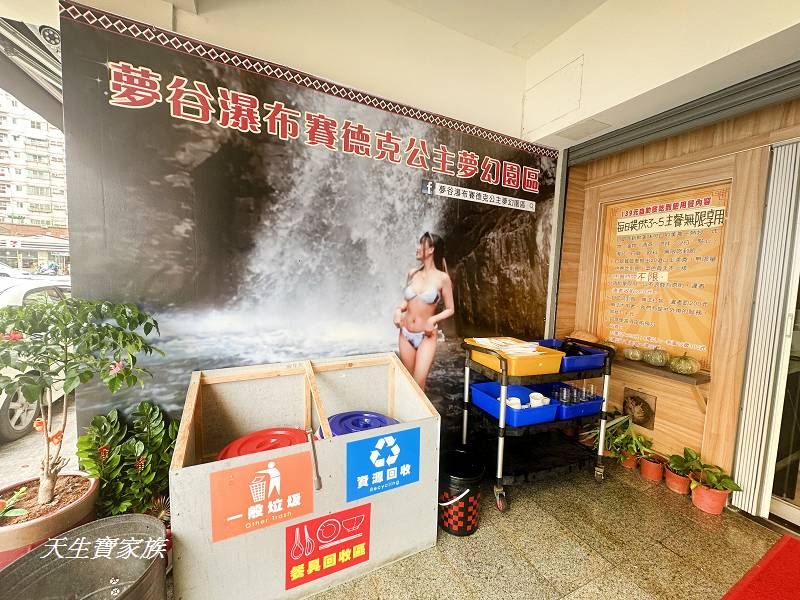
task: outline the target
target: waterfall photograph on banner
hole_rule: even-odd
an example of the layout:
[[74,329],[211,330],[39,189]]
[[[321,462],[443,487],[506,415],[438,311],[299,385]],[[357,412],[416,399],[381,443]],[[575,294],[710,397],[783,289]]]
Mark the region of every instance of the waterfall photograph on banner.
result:
[[179,414],[191,372],[196,370],[378,352],[396,352],[447,422],[455,422],[463,381],[463,337],[498,335],[538,340],[544,333],[556,160],[553,151],[261,60],[128,21],[109,31],[66,18],[62,19],[64,85],[73,288],[76,296],[142,304],[157,316],[161,336],[153,341],[165,354],[146,360],[154,378],[142,389],[111,395],[93,386],[78,397],[79,421],[115,407],[125,410],[144,398],[153,398],[172,415]]

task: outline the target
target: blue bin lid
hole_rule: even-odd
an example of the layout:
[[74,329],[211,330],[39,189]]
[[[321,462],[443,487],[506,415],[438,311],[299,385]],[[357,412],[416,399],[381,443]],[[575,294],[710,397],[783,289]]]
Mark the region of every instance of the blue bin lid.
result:
[[350,411],[332,415],[329,419],[331,430],[334,436],[363,431],[382,427],[399,423],[398,421],[383,414],[365,411]]

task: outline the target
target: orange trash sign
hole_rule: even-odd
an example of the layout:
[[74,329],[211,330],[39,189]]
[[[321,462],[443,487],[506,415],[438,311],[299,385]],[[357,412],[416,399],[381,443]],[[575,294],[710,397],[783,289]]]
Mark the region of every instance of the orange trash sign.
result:
[[216,542],[308,514],[313,512],[312,464],[309,451],[210,473],[212,525],[212,542]]

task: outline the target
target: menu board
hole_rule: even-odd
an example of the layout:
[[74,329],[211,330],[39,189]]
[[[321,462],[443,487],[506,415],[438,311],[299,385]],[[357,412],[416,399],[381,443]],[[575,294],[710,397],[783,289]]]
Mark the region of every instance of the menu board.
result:
[[623,347],[661,348],[674,355],[687,354],[699,360],[702,368],[709,369],[712,343],[714,318],[730,184],[724,183],[651,197],[610,204],[606,207],[604,217],[601,274],[599,289],[598,335]]

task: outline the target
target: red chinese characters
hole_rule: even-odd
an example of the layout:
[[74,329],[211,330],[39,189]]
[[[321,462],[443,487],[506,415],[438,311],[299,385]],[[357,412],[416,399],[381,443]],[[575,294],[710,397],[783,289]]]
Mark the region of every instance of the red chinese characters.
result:
[[476,153],[468,151],[462,150],[457,153],[457,171],[456,176],[460,178],[470,178],[478,173],[479,157]]
[[522,171],[522,190],[534,193],[539,193],[539,178],[540,170],[527,166],[523,166]]
[[[202,124],[210,124],[216,115],[215,125],[247,133],[266,133],[285,141],[297,139],[304,133],[304,143],[309,146],[321,146],[331,151],[398,164],[443,176],[467,179],[477,176],[485,184],[538,194],[540,171],[536,168],[466,150],[450,149],[444,142],[430,148],[425,138],[399,136],[390,130],[374,131],[363,123],[342,117],[338,119],[324,113],[296,110],[279,100],[263,103],[254,95],[220,86],[215,97],[204,81],[192,81],[180,75],[174,75],[164,91],[161,86],[162,75],[145,66],[135,66],[125,61],[109,62],[109,104],[117,107],[139,109],[165,102],[172,117]],[[697,198],[698,205],[710,203],[710,199]]]
[[430,156],[428,152],[428,148],[427,141],[423,139],[418,139],[411,135],[405,151],[406,155],[405,163],[407,166],[419,169],[428,170]]
[[220,113],[219,126],[234,129],[244,132],[261,133],[261,123],[259,113],[259,100],[254,96],[242,92],[232,91],[223,87],[218,88]]
[[207,85],[203,82],[197,81],[193,83],[193,89],[187,87],[188,82],[186,78],[175,75],[167,87],[171,92],[167,99],[170,106],[170,113],[172,117],[200,123],[209,123],[215,110],[212,105],[213,97]]
[[301,115],[300,111],[287,108],[282,102],[276,101],[273,103],[266,103],[263,105],[267,113],[264,118],[266,125],[266,131],[271,135],[277,135],[281,140],[296,139],[299,137],[300,127],[299,120]]
[[305,116],[306,138],[305,143],[310,146],[315,146],[320,145],[334,151],[337,149],[336,144],[338,136],[338,126],[337,121],[322,113],[305,112]]
[[137,67],[122,61],[117,63],[111,62],[107,64],[110,70],[109,81],[109,89],[112,94],[109,100],[109,104],[126,108],[147,108],[163,100],[159,87],[162,76],[145,66]]
[[503,160],[502,179],[502,186],[515,189],[519,189],[520,185],[521,169],[520,164],[504,161]]
[[371,157],[371,135],[372,131],[360,123],[353,123],[349,120],[345,120],[342,126],[342,152],[367,157]]
[[449,151],[447,147],[443,144],[441,144],[433,150],[433,166],[432,171],[434,172],[452,176],[456,173],[452,168],[454,164],[455,153]]
[[480,181],[494,185],[499,184],[501,176],[500,161],[486,155],[481,162],[481,166]]
[[402,138],[395,136],[390,130],[375,133],[376,143],[376,154],[374,158],[377,160],[387,160],[394,163],[400,163],[402,159],[401,154],[401,146]]

